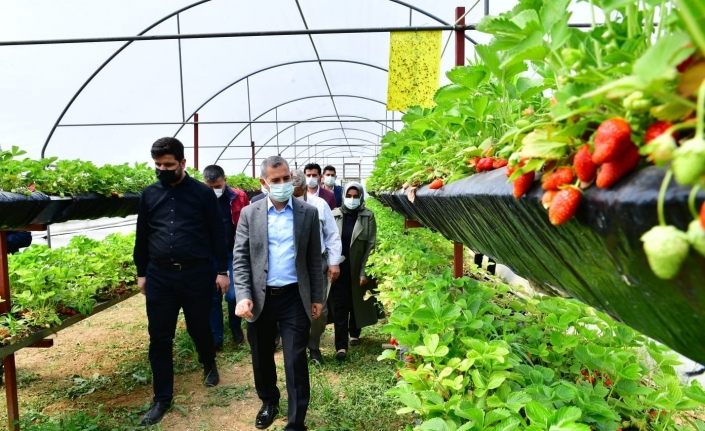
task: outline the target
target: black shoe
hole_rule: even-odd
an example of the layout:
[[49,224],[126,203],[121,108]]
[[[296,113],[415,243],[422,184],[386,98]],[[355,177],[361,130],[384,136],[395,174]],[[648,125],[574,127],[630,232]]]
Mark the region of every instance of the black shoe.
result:
[[352,346],[357,346],[361,344],[360,338],[358,337],[350,337],[349,341],[349,345]]
[[346,358],[346,350],[344,349],[339,349],[336,353],[335,357],[339,362],[343,362]]
[[323,358],[320,350],[310,350],[310,361],[315,365],[321,366],[323,363]]
[[238,331],[240,332],[234,332],[232,333],[233,341],[236,346],[238,346],[244,343],[245,339],[242,330]]
[[146,413],[140,423],[140,426],[148,426],[159,423],[162,419],[165,414],[171,407],[171,402],[160,401],[153,403],[149,410]]
[[265,429],[269,427],[274,421],[279,412],[278,403],[263,403],[256,417],[255,426],[258,429]]
[[219,381],[219,374],[217,368],[215,364],[211,365],[213,366],[208,367],[204,367],[204,385],[208,387],[213,387],[218,385]]

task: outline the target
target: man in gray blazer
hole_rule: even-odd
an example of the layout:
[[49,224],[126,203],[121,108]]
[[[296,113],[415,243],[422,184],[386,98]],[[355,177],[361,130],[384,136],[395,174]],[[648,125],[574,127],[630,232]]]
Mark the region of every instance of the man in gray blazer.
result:
[[275,341],[278,325],[284,351],[286,382],[288,397],[288,423],[285,430],[306,430],[304,423],[310,397],[310,386],[306,352],[311,320],[319,318],[322,308],[323,297],[321,249],[317,208],[292,198],[292,175],[287,161],[277,155],[263,160],[260,181],[268,191],[267,197],[243,208],[236,231],[233,268],[237,299],[236,314],[248,320],[248,339],[251,346],[255,385],[258,396],[262,401],[262,406],[256,417],[255,425],[259,430],[269,427],[278,413],[279,393],[274,359]]

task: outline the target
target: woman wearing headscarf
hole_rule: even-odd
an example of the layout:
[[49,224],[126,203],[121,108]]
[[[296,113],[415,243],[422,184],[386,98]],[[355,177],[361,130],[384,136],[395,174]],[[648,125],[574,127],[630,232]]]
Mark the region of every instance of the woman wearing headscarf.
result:
[[340,276],[331,287],[330,295],[334,321],[336,358],[342,362],[346,357],[349,344],[359,344],[360,328],[377,323],[377,311],[374,298],[364,299],[369,284],[364,271],[369,256],[376,244],[376,221],[373,213],[365,207],[364,190],[360,183],[350,182],[345,187],[343,193],[343,205],[333,211],[342,242],[342,253],[344,258],[340,266]]

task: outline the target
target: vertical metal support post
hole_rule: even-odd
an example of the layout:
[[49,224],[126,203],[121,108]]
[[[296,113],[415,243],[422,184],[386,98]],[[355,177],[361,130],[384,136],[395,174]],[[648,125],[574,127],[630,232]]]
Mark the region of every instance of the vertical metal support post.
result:
[[[462,30],[455,30],[455,66],[463,66],[465,62],[465,40],[464,29]],[[455,20],[455,25],[465,27],[465,7],[456,7],[455,14],[456,22]]]
[[[3,359],[8,421],[8,430],[19,431],[19,408],[17,392],[17,380],[14,354],[9,354]],[[9,270],[7,256],[8,247],[7,240],[7,233],[4,231],[0,231],[0,296],[4,301],[0,303],[0,314],[9,313],[11,309],[11,304],[9,278]]]
[[257,178],[256,173],[255,152],[255,142],[251,140],[251,156],[252,172],[252,176],[253,178]]
[[[463,66],[465,62],[465,43],[464,30],[455,30],[455,66]],[[458,278],[463,276],[463,254],[464,248],[462,243],[454,242],[454,276]],[[465,7],[456,7],[455,12],[455,26],[465,26]]]
[[197,171],[199,168],[199,129],[198,131],[199,123],[199,114],[195,112],[194,117],[194,167]]
[[464,272],[463,267],[463,263],[464,245],[458,242],[454,242],[454,277],[459,278],[463,276]]

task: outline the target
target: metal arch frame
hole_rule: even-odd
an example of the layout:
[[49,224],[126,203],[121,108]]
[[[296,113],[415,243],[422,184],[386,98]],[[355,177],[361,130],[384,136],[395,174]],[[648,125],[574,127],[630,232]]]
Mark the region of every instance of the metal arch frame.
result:
[[[321,133],[337,131],[340,131],[340,128],[333,128],[329,129],[326,129],[313,132],[307,135],[297,139],[290,144],[283,150],[279,153],[283,155],[285,151],[293,146],[295,151],[297,146],[296,143],[311,136]],[[372,135],[380,139],[383,136],[367,130],[354,128],[345,128],[346,131],[350,131],[367,133]],[[373,141],[365,140],[368,142],[374,143],[377,145],[379,144]],[[318,142],[313,145],[319,145],[322,142]],[[299,155],[295,153],[295,158]],[[334,138],[330,140],[338,139]],[[351,137],[347,139],[352,139]]]
[[[296,143],[302,139],[307,138],[313,135],[320,133],[333,131],[340,130],[340,128],[329,128],[331,129],[326,129],[313,132],[301,138],[297,139],[288,145],[283,148],[280,152],[281,155],[285,151],[293,146],[296,147]],[[372,134],[379,138],[383,137],[373,132],[362,129],[358,129],[354,128],[346,127],[345,130],[351,130],[364,132]],[[269,142],[275,139],[276,135],[267,140],[265,143],[261,145],[259,149],[255,153],[256,156],[261,149],[265,148]],[[332,115],[329,116],[332,117]]]
[[[187,118],[188,119],[192,118],[194,114],[199,111],[218,96],[235,85],[247,79],[260,73],[268,71],[276,68],[298,64],[317,63],[320,61],[312,58],[308,60],[297,60],[280,63],[264,67],[241,77],[224,87],[209,97],[190,114]],[[388,70],[382,67],[369,63],[354,60],[336,59],[324,59],[320,62],[336,62],[356,64],[380,70],[384,72],[388,72]],[[184,125],[182,124],[173,135],[176,136],[183,129]]]
[[[41,151],[41,157],[44,158],[45,156],[46,149],[57,127],[77,98],[88,85],[108,64],[132,43],[132,41],[128,41],[119,48],[104,61],[89,77],[79,88],[66,105],[55,122],[46,139]],[[212,0],[200,0],[175,11],[158,20],[141,31],[138,35],[143,35],[154,28],[177,15],[194,7],[195,7]]]
[[[291,124],[278,132],[280,134],[289,129],[299,124],[304,123],[308,121],[320,119],[325,118],[334,117],[331,115],[324,115],[322,116],[311,117]],[[393,129],[380,121],[372,120],[366,117],[351,115],[346,115],[344,114],[340,117],[347,118],[352,118],[371,121],[389,129]],[[264,145],[256,150],[255,155],[259,154],[260,150],[264,149]],[[213,162],[217,164],[220,159],[220,156]],[[275,138],[272,136],[268,142]],[[283,149],[285,150],[291,145],[289,145]]]
[[[332,115],[325,115],[321,116],[313,117],[291,124],[277,133],[280,134],[289,129],[299,124],[308,122],[308,121],[321,119],[331,117],[335,117]],[[341,117],[360,119],[367,120],[379,124],[388,129],[395,130],[389,126],[384,124],[380,121],[372,120],[366,117],[361,116],[349,115],[341,115]],[[276,138],[276,135],[266,141],[255,153],[256,156],[261,149],[265,147],[267,143]],[[291,146],[291,144],[284,147],[283,151]]]
[[[267,110],[254,118],[253,121],[257,120],[276,109],[291,103],[314,98],[331,97],[328,95],[316,95],[312,96],[306,96],[286,101]],[[225,146],[217,158],[216,163],[224,153],[237,138],[249,127],[251,127],[251,123],[241,128],[229,142]],[[384,105],[386,105],[385,103],[376,99],[370,98],[364,96],[350,95],[333,95],[333,97],[348,97],[357,99],[366,100]],[[174,135],[174,138],[183,128],[183,124]],[[288,130],[287,126],[284,130]],[[200,107],[206,106],[205,104]]]
[[[364,149],[367,151],[375,151],[375,149],[371,147],[379,145],[377,142],[366,139],[358,138],[348,138],[351,140],[369,143],[371,145],[363,145],[353,146],[351,147],[361,151]],[[328,147],[317,152],[310,156],[301,154],[307,150],[302,150],[299,154],[295,154],[294,159],[296,162],[299,158],[300,155],[302,159],[305,155],[307,157],[304,162],[308,161],[326,151],[330,151],[338,148],[336,147]],[[335,141],[344,140],[344,138],[338,137],[315,142],[317,143],[311,143],[311,147],[315,147],[322,144]],[[376,155],[365,154],[364,156],[368,157]],[[344,156],[338,156],[340,157],[344,157]],[[337,156],[333,156],[334,157],[339,157]]]
[[[56,130],[59,124],[78,97],[93,79],[116,57],[134,41],[127,41],[105,60],[86,80],[73,95],[54,123],[41,149],[41,157],[44,158],[48,145]],[[138,37],[144,35],[149,31],[161,24],[183,12],[187,11],[197,6],[210,2],[212,0],[200,0],[183,7],[161,18],[138,33]],[[405,7],[428,17],[444,25],[450,25],[449,23],[418,7],[401,0],[386,0]],[[472,43],[478,44],[466,34],[463,36]],[[183,126],[179,128],[179,132]]]

